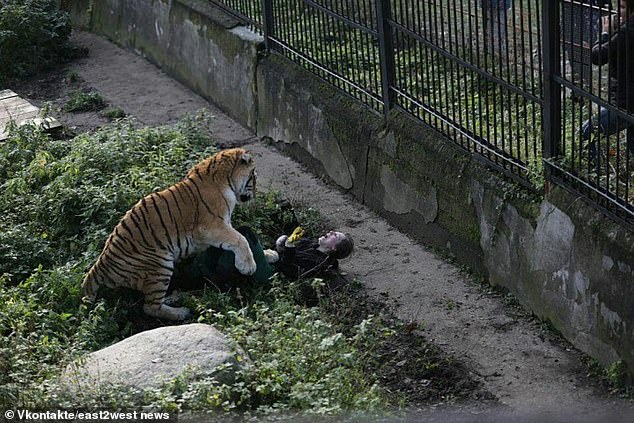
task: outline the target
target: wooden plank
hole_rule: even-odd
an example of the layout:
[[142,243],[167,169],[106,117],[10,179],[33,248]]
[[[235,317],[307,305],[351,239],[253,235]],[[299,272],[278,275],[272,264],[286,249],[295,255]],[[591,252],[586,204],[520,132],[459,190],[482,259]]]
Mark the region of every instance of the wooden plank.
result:
[[[11,119],[9,120],[12,120],[19,124],[20,124],[26,120],[29,119],[39,118],[37,109],[35,112],[31,111],[26,111],[13,115]],[[8,119],[5,123],[5,126],[9,121]]]
[[28,104],[24,104],[14,108],[10,110],[6,110],[4,115],[7,120],[15,119],[15,116],[20,115],[26,113],[32,113],[37,116],[39,109],[32,105]]
[[40,110],[38,108],[28,103],[25,103],[16,105],[10,108],[3,108],[0,104],[0,121],[3,120],[7,121],[10,120],[15,119],[15,116],[20,115],[26,113],[34,113],[36,116]]
[[21,119],[25,119],[24,114],[30,114],[30,117],[35,117],[39,114],[39,109],[20,97],[10,97],[0,101],[0,126],[3,127],[11,120],[18,120],[18,116]]
[[17,97],[19,96],[14,92],[11,90],[5,89],[7,90],[1,90],[0,93],[0,100],[2,100],[6,98]]
[[27,101],[17,96],[11,97],[6,97],[2,100],[0,100],[0,127],[4,128],[9,121],[14,120],[19,122],[28,118],[33,118],[38,116],[39,110],[38,108]]
[[7,124],[13,120],[19,125],[23,125],[30,122],[39,125],[43,126],[47,131],[61,126],[61,124],[52,117],[43,118],[39,116],[40,112],[39,108],[33,105],[10,90],[2,90],[0,93],[0,141],[5,140],[8,135],[5,131]]
[[18,97],[9,97],[11,98],[6,98],[2,100],[0,100],[0,112],[3,112],[7,110],[11,110],[13,108],[22,104],[24,104],[24,101]]
[[51,130],[63,126],[55,118],[51,117],[41,118],[40,116],[35,118],[30,118],[19,122],[18,125],[23,125],[28,123],[33,124],[44,127],[45,130]]
[[0,110],[3,109],[10,109],[17,106],[25,104],[30,104],[29,102],[17,96],[15,97],[8,97],[4,99],[0,100]]

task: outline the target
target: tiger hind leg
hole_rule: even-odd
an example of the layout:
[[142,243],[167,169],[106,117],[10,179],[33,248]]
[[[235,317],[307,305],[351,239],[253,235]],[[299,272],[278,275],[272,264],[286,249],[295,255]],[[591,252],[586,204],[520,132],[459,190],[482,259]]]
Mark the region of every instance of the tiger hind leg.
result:
[[156,304],[154,303],[148,303],[146,302],[143,307],[144,312],[148,315],[156,318],[177,321],[185,320],[191,316],[191,313],[189,309],[185,307],[175,307],[169,306],[163,303]]
[[82,298],[82,302],[86,304],[91,304],[95,302],[97,295],[98,290],[100,285],[95,278],[90,272],[85,278],[81,286]]
[[178,303],[182,300],[182,295],[179,291],[175,290],[171,293],[171,294],[167,295],[164,300],[164,304],[171,306],[173,306]]
[[166,299],[169,300],[166,296],[167,289],[169,284],[169,278],[166,283],[158,283],[149,287],[144,291],[145,297],[145,303],[143,307],[145,314],[157,318],[177,321],[184,320],[191,316],[190,310],[184,307],[173,307],[166,304]]

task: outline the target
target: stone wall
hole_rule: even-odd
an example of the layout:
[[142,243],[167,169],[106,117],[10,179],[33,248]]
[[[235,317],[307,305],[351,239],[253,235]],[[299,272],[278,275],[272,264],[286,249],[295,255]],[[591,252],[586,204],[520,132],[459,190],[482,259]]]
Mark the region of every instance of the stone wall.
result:
[[262,37],[239,25],[238,21],[221,12],[205,0],[62,0],[64,7],[72,13],[77,26],[96,32],[142,55],[171,75],[211,101],[221,106],[224,111],[250,129],[255,129],[256,116],[255,85],[255,73],[257,62],[257,51],[262,48]]
[[634,367],[634,235],[564,190],[549,185],[545,199],[509,181],[424,124],[396,111],[385,119],[275,53],[264,57],[261,39],[205,2],[194,0],[66,0],[65,4],[82,25],[146,56],[169,73],[208,98],[260,136],[270,138],[319,173],[325,175],[400,228],[424,242],[439,248],[488,278],[492,284],[504,286],[537,315],[548,320],[576,346],[607,365],[620,359]]

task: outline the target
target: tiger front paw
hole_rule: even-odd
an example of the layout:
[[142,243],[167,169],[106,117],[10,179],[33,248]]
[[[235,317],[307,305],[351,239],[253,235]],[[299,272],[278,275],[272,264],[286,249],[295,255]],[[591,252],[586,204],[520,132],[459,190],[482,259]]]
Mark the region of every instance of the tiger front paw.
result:
[[235,264],[236,268],[241,274],[246,275],[251,275],[255,273],[257,266],[255,262],[252,254],[249,249],[249,253],[240,260],[236,254]]

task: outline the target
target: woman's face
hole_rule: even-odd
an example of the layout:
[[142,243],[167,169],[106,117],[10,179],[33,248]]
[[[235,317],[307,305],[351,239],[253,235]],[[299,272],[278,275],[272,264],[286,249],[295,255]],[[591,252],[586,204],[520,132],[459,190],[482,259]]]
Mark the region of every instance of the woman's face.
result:
[[[627,10],[629,8],[627,7],[628,1],[626,0],[622,0],[619,2],[620,10],[620,16],[624,18],[629,16],[628,15]],[[634,12],[634,9],[633,11],[630,12]]]
[[342,240],[346,238],[346,235],[341,232],[331,231],[326,234],[318,238],[319,247],[323,250],[328,251],[336,250],[335,249],[338,243]]

